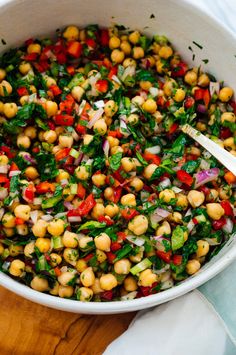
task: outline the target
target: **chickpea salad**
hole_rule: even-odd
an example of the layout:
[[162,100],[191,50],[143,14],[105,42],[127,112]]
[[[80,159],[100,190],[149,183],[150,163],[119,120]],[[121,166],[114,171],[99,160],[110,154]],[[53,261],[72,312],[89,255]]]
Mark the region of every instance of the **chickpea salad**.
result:
[[236,104],[233,100],[233,90],[199,67],[189,67],[165,36],[148,37],[138,31],[130,31],[119,25],[105,30],[93,24],[82,29],[72,25],[57,33],[57,39],[28,39],[21,47],[9,50],[0,57],[0,270],[37,291],[65,298],[95,302],[133,299],[154,294],[172,287],[195,273],[220,250],[235,230],[235,195],[236,177],[219,164],[217,160],[180,130],[181,125],[189,123],[236,156]]

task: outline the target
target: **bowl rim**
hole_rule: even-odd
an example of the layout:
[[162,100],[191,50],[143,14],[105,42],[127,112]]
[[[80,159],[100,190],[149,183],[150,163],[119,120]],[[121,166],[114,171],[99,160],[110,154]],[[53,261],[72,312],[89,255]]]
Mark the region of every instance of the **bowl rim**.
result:
[[[166,302],[183,295],[198,287],[215,276],[236,259],[236,242],[233,242],[229,250],[228,250],[214,263],[206,268],[201,269],[198,273],[172,288],[156,294],[132,300],[126,301],[98,302],[84,302],[56,297],[48,294],[38,292],[25,285],[21,284],[0,271],[0,285],[16,294],[36,303],[56,309],[69,312],[91,314],[112,314],[126,312],[130,312],[148,308]],[[177,0],[168,0],[174,3],[178,3],[178,5],[187,8],[190,12],[193,11],[211,25],[222,28],[225,34],[229,36],[234,41],[236,41],[236,34],[219,19],[213,15],[205,12],[195,3],[191,3],[187,0],[183,0],[180,2]],[[20,0],[0,0],[0,8],[5,9],[13,5],[20,2]]]

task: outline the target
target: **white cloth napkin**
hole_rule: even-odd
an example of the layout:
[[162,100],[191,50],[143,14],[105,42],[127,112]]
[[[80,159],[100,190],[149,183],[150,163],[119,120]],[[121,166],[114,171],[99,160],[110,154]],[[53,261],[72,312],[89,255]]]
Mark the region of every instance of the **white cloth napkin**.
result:
[[[103,355],[236,355],[236,261],[227,268],[227,269],[198,289],[182,297],[146,311],[139,312],[130,325],[127,331],[117,339],[110,344]],[[194,3],[212,15],[217,17],[223,22],[232,30],[236,32],[236,0],[187,0]]]

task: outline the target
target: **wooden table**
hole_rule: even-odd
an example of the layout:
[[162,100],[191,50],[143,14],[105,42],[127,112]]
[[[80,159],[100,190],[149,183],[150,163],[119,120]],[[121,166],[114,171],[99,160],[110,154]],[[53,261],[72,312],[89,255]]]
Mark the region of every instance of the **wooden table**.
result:
[[73,314],[52,309],[30,302],[0,287],[0,355],[45,355],[58,354],[68,355],[72,354],[81,355],[100,355],[109,343],[125,331],[136,313],[131,313],[115,315],[97,316]]

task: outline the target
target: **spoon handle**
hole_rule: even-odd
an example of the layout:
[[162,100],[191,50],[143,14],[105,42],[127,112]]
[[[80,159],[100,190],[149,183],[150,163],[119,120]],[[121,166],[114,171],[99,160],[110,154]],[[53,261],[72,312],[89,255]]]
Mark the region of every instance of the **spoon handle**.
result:
[[197,130],[191,126],[187,124],[186,124],[182,126],[182,131],[187,134],[202,146],[209,152],[223,165],[236,176],[236,157],[235,157],[230,153],[213,141],[202,134]]

